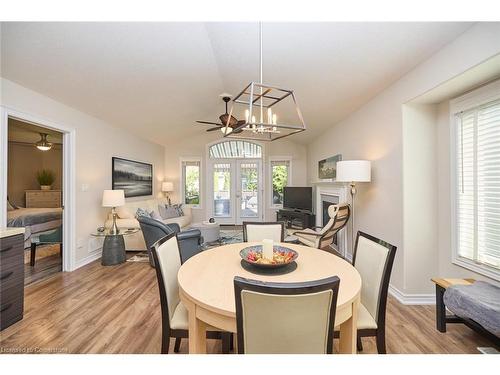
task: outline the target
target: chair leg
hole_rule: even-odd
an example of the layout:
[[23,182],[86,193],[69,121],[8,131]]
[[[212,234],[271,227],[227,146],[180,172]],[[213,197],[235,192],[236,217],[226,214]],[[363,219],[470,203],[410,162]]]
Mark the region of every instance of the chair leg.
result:
[[168,354],[169,350],[170,342],[170,333],[168,332],[162,332],[162,338],[161,353],[164,354]]
[[30,266],[33,267],[34,267],[35,263],[36,253],[36,243],[31,243],[31,247],[30,262]]
[[182,339],[179,337],[178,336],[175,340],[174,351],[176,353],[178,353],[180,349],[181,341]]
[[386,354],[385,332],[385,331],[386,330],[377,330],[376,339],[377,350],[379,354]]
[[359,335],[357,338],[357,351],[361,351],[359,352],[363,351],[363,347],[361,338]]
[[61,241],[60,246],[60,256],[62,260],[63,257],[63,245]]
[[228,354],[230,353],[230,349],[231,343],[230,345],[231,337],[231,333],[227,332],[223,332],[221,333],[222,345],[222,353],[224,354]]
[[234,334],[232,333],[230,333],[230,351],[233,351],[234,349]]

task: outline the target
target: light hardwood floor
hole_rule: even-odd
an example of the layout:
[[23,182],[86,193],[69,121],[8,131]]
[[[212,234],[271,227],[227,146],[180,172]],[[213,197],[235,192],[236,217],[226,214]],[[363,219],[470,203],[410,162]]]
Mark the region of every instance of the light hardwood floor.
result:
[[[70,273],[59,273],[45,280],[26,287],[24,320],[0,332],[0,353],[13,352],[111,353],[160,353],[161,334],[159,298],[154,269],[146,263],[136,263],[128,262],[114,267],[104,267],[97,261]],[[387,321],[387,349],[389,353],[477,353],[476,346],[492,346],[480,336],[462,325],[450,325],[447,333],[443,334],[435,330],[434,306],[404,306],[389,297]],[[376,353],[374,339],[363,339],[364,353]],[[220,342],[208,339],[208,352],[221,353]],[[180,353],[187,353],[187,340],[183,340]]]

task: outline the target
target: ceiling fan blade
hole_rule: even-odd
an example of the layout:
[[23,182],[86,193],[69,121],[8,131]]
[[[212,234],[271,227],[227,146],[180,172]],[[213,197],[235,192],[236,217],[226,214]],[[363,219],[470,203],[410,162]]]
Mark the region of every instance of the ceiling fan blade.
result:
[[233,128],[233,132],[236,134],[241,133],[246,125],[246,121],[244,120],[238,120],[236,124]]
[[214,131],[223,128],[220,126],[216,126],[218,127],[214,127],[206,130],[208,132]]
[[200,120],[196,121],[196,123],[202,124],[215,125],[222,126],[222,124],[213,122],[203,121],[198,121]]

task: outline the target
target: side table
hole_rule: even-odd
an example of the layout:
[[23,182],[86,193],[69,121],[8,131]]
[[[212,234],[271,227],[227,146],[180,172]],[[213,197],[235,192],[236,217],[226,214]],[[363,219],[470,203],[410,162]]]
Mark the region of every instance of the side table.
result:
[[129,229],[121,231],[117,234],[113,234],[106,230],[102,232],[95,232],[90,235],[97,237],[104,237],[104,240],[102,253],[101,264],[104,266],[110,266],[122,263],[126,261],[126,256],[124,240],[123,236],[137,233],[140,230],[136,228],[134,229]]

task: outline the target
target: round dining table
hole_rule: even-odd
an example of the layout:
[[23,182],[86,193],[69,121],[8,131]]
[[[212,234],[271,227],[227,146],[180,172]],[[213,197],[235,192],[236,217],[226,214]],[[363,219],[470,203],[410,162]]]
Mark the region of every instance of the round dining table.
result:
[[296,269],[286,274],[258,274],[248,271],[242,267],[239,252],[245,247],[261,244],[252,242],[230,244],[206,250],[186,261],[179,270],[178,277],[180,299],[187,309],[189,318],[189,354],[196,354],[206,353],[206,330],[208,325],[229,332],[236,332],[236,316],[234,286],[233,281],[235,276],[270,282],[302,282],[316,280],[338,275],[340,282],[335,321],[335,327],[340,330],[339,352],[356,354],[357,319],[358,307],[360,302],[361,278],[358,272],[351,264],[337,256],[325,251],[300,245],[281,243],[280,245],[297,251],[299,255],[296,261],[297,265]]

